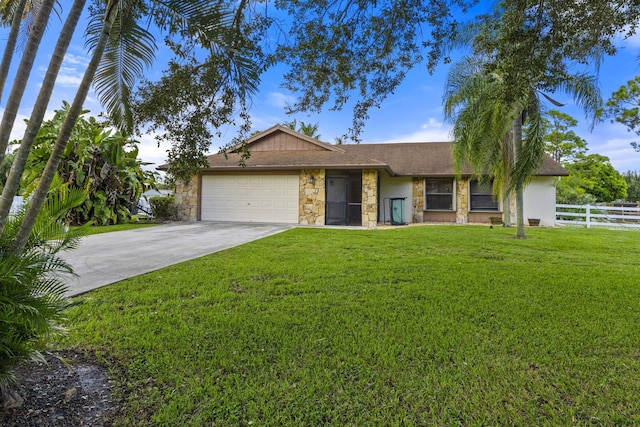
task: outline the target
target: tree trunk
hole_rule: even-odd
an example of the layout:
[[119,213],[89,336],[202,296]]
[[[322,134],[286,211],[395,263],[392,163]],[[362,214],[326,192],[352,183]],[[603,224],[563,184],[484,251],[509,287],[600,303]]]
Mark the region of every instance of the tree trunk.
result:
[[[515,186],[516,200],[516,238],[522,239],[526,239],[526,236],[524,224],[523,197],[523,184],[522,179],[518,179]],[[513,128],[514,150],[515,165],[517,166],[522,150],[522,114],[519,114],[514,123]]]
[[511,193],[507,190],[504,196],[503,201],[503,225],[506,227],[512,227],[511,218],[511,202],[510,204],[511,197]]
[[514,153],[513,132],[509,131],[504,137],[502,143],[502,174],[501,185],[503,193],[503,225],[506,227],[512,227],[511,214],[511,202],[510,204],[512,190],[511,183],[514,160]]
[[2,95],[15,50],[23,15],[28,0],[21,0],[14,12],[10,31],[0,67],[0,100],[2,99]]
[[14,196],[18,190],[21,178],[30,152],[42,123],[55,83],[58,74],[74,32],[87,0],[75,0],[60,34],[38,96],[33,109],[23,138],[14,158],[8,177],[0,197],[0,234],[3,229],[10,211]]
[[35,59],[40,42],[42,38],[48,22],[50,14],[54,4],[54,0],[43,0],[30,34],[29,38],[13,83],[0,126],[0,162],[3,160],[8,144],[10,136],[31,70]]
[[61,128],[42,176],[35,191],[30,200],[24,217],[13,244],[12,249],[17,253],[22,251],[35,224],[39,213],[47,197],[48,192],[73,129],[81,111],[107,44],[113,22],[118,12],[119,0],[111,0],[107,6],[105,14],[105,18],[99,40],[93,53],[89,64],[86,70],[73,102],[70,107],[68,114]]

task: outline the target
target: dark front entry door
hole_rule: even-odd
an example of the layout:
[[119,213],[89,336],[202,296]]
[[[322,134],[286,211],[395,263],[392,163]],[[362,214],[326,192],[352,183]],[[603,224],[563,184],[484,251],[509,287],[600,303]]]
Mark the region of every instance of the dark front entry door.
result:
[[348,177],[342,176],[328,176],[326,180],[326,225],[346,225],[347,217],[347,199]]
[[362,181],[361,171],[345,172],[340,171],[336,173],[327,174],[326,183],[326,218],[325,223],[328,225],[361,225]]

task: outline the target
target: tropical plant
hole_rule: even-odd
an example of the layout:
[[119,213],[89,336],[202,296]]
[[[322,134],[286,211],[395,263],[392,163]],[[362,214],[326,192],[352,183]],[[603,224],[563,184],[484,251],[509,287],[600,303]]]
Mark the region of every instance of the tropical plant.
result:
[[[43,0],[39,5],[35,21],[31,28],[27,43],[15,76],[9,96],[4,111],[0,128],[0,161],[5,154],[9,140],[9,136],[13,127],[17,114],[37,52],[51,13],[54,4],[54,0]],[[15,48],[15,43],[12,38],[17,37],[17,31],[19,27],[19,23],[16,16],[12,23],[18,23],[17,27],[12,24],[12,30],[3,56],[2,73],[8,73],[8,72]],[[22,16],[24,9],[19,7],[14,10],[11,2],[6,2],[2,4],[2,14],[14,18],[14,14]]]
[[[0,233],[10,210],[13,197],[17,192],[19,184],[31,149],[43,120],[54,86],[57,75],[61,67],[63,58],[73,35],[73,31],[77,24],[85,4],[85,0],[75,0],[57,42],[33,109],[23,138],[12,163],[11,168],[0,197]],[[6,124],[12,126],[12,121]]]
[[10,68],[17,42],[25,9],[27,5],[27,0],[19,0],[19,3],[15,4],[15,8],[3,8],[0,17],[0,22],[5,23],[10,23],[11,27],[10,32],[7,38],[7,42],[0,66],[0,101],[1,99],[5,84]]
[[64,220],[69,210],[81,203],[86,196],[83,191],[71,188],[67,185],[55,185],[46,202],[41,210],[23,251],[18,253],[12,250],[14,240],[24,216],[25,208],[9,218],[0,237],[0,392],[4,398],[16,380],[13,371],[19,362],[27,359],[42,360],[41,351],[51,338],[64,332],[61,323],[65,318],[64,311],[70,304],[65,295],[66,290],[64,276],[73,273],[71,267],[56,255],[59,251],[76,248],[80,238],[85,232],[84,227],[68,230]]
[[[15,248],[18,252],[24,245],[44,200],[77,118],[80,114],[89,89],[96,76],[97,92],[116,126],[130,129],[132,124],[129,106],[131,86],[144,69],[144,64],[150,64],[155,49],[154,39],[146,27],[138,23],[139,18],[146,16],[169,34],[192,38],[193,43],[208,48],[212,55],[217,55],[228,68],[240,71],[247,68],[242,63],[243,59],[228,34],[242,34],[234,18],[241,15],[241,9],[247,4],[241,3],[238,10],[231,10],[225,5],[218,2],[211,2],[204,4],[183,0],[156,1],[120,0],[111,0],[105,3],[99,2],[90,9],[93,20],[88,29],[89,43],[92,47],[92,57],[53,149],[46,168],[33,195],[20,230],[16,236]],[[10,207],[4,195],[0,209],[0,229],[2,228]],[[43,28],[30,34],[29,41],[41,36]],[[52,63],[62,61],[62,57],[58,55],[52,57]],[[17,105],[8,106],[14,114],[17,110]],[[45,105],[38,99],[35,109]],[[68,36],[68,31],[62,31],[61,38]],[[64,27],[72,32],[75,26]],[[18,169],[15,175],[20,176],[23,172]]]
[[[99,122],[93,117],[84,118],[84,111],[76,123],[62,158],[57,173],[62,181],[84,189],[87,193],[87,198],[82,204],[71,210],[68,216],[68,222],[75,224],[83,224],[89,222],[99,225],[115,224],[129,220],[133,209],[144,191],[149,187],[155,187],[154,172],[143,170],[144,163],[137,158],[138,150],[136,142],[122,134],[109,129],[108,122]],[[54,117],[43,125],[39,132],[29,156],[23,177],[23,194],[28,197],[35,187],[27,183],[36,183],[51,153],[51,148],[68,113],[69,104],[65,102],[61,110],[56,111]]]
[[541,163],[544,153],[542,117],[543,109],[542,97],[557,106],[562,106],[544,93],[562,91],[571,95],[576,103],[582,106],[587,114],[595,115],[602,103],[595,78],[588,75],[571,73],[566,61],[584,59],[581,55],[595,55],[599,50],[599,45],[582,44],[580,39],[574,44],[559,43],[554,32],[550,34],[546,31],[564,21],[562,17],[555,15],[553,7],[524,0],[499,2],[494,14],[462,29],[456,43],[471,45],[475,55],[462,61],[451,70],[445,92],[445,116],[454,123],[454,155],[458,169],[468,161],[479,176],[491,175],[500,182],[504,180],[504,169],[507,161],[504,155],[505,139],[510,134],[513,145],[513,164],[507,189],[516,193],[516,238],[526,238],[524,226],[523,189]]
[[318,139],[322,136],[318,134],[319,123],[315,123],[317,124],[306,123],[303,121],[298,122],[297,119],[293,119],[292,121],[283,123],[283,126],[287,127],[304,135],[313,138]]
[[0,188],[3,188],[6,182],[14,157],[13,153],[7,153],[0,164]]

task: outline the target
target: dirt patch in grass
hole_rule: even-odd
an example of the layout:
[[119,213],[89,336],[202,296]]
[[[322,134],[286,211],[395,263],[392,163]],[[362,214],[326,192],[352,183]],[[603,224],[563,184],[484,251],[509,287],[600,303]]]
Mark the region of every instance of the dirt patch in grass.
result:
[[16,391],[24,401],[21,406],[11,409],[4,409],[0,405],[0,426],[110,426],[114,416],[118,412],[121,405],[112,395],[112,385],[109,379],[107,369],[98,363],[94,356],[72,351],[64,351],[46,355],[47,364],[25,363],[18,367],[16,374],[20,384]]

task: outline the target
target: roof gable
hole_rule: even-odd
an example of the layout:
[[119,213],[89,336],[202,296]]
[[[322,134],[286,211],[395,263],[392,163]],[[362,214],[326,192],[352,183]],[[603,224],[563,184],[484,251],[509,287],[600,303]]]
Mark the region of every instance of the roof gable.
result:
[[[257,152],[290,151],[345,151],[333,145],[322,142],[286,127],[278,124],[249,138],[245,143],[248,150],[253,153]],[[237,146],[230,150],[232,152],[240,147]]]

